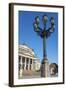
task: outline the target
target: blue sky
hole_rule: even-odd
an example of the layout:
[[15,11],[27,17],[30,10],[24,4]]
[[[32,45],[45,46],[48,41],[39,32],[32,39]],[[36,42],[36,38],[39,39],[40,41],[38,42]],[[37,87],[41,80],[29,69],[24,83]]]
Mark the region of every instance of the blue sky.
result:
[[39,16],[40,20],[40,27],[43,28],[42,16],[44,15],[44,14],[48,16],[47,29],[50,25],[50,18],[53,17],[54,17],[55,23],[55,30],[51,35],[46,41],[46,46],[47,44],[46,48],[47,46],[47,56],[50,63],[58,63],[58,13],[46,12],[39,12],[25,11],[19,11],[19,44],[24,44],[24,43],[28,45],[30,48],[34,49],[34,51],[38,58],[41,60],[43,59],[43,41],[40,36],[39,37],[35,31],[34,32],[33,23],[36,16]]

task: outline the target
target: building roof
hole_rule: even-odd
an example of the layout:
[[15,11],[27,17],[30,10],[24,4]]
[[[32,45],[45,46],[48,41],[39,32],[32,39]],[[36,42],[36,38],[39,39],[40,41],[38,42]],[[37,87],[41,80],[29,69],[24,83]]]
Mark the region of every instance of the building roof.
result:
[[33,57],[35,59],[39,61],[39,60],[35,54],[34,50],[27,45],[25,44],[21,44],[23,45],[19,45],[19,51],[18,49],[19,54],[21,54],[27,56]]
[[20,47],[18,48],[24,48],[22,49],[28,50],[32,52],[34,54],[33,48],[32,50],[29,46],[25,45],[27,44],[23,44],[18,46]]

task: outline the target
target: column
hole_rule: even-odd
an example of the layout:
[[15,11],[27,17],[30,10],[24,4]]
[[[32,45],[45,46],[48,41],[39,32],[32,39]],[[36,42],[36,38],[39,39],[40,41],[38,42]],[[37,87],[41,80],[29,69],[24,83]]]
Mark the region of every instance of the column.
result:
[[25,65],[24,70],[26,70],[26,56],[25,59]]

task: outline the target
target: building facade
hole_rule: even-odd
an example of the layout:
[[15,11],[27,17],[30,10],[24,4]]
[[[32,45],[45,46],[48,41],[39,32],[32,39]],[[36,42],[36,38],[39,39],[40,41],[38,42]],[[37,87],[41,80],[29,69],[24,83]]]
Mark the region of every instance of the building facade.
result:
[[[38,57],[37,59],[37,55],[36,57],[34,50],[27,46],[28,45],[22,44],[24,45],[19,45],[18,50],[18,59],[19,57],[18,62],[18,78],[20,79],[24,77],[22,76],[26,77],[24,76],[29,76],[29,77],[33,75],[34,76],[38,76],[36,77],[40,76],[41,78],[41,63],[39,59]],[[49,67],[49,72],[48,70],[49,76],[47,77],[54,77],[58,76],[58,65],[55,63],[51,63],[47,66],[49,66],[48,69]]]
[[24,45],[19,45],[18,56],[19,54],[18,58],[19,57],[18,61],[19,60],[18,62],[19,66],[18,64],[19,68],[19,77],[22,77],[23,74],[29,74],[27,75],[31,74],[32,71],[39,70],[40,69],[40,65],[41,65],[40,61],[35,55],[34,50],[28,47],[27,45],[23,44]]

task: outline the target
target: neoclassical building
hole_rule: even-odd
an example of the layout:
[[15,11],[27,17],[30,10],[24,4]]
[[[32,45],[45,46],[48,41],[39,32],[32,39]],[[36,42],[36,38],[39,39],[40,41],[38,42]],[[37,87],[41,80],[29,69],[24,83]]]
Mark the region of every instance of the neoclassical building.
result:
[[32,49],[25,44],[22,45],[19,45],[18,49],[19,48],[18,52],[19,58],[18,65],[19,63],[19,77],[23,77],[21,76],[26,73],[27,74],[31,74],[31,71],[41,70],[40,69],[41,64],[40,61],[36,56],[33,49]]

